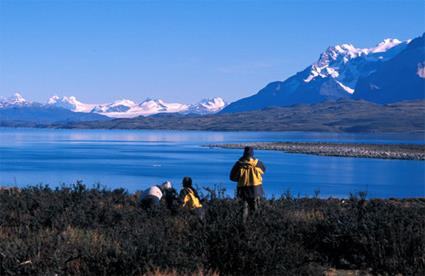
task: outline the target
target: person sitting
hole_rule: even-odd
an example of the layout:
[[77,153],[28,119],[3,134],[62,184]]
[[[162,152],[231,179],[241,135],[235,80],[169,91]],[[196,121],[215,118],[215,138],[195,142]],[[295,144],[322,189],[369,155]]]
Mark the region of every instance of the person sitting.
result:
[[264,194],[262,183],[262,175],[265,173],[266,169],[263,163],[259,160],[254,158],[254,151],[253,147],[247,146],[244,150],[243,156],[235,163],[230,172],[230,180],[238,183],[237,188],[237,197],[242,200],[243,207],[242,216],[243,222],[246,222],[248,215],[253,213],[259,208],[260,199]]
[[147,209],[151,209],[159,206],[160,202],[164,195],[171,192],[174,190],[170,181],[167,181],[160,185],[154,185],[143,191],[140,197],[140,201],[142,208]]
[[205,216],[203,207],[201,203],[201,200],[196,190],[193,188],[192,183],[192,179],[189,177],[184,177],[182,182],[183,186],[179,196],[180,198],[181,206],[188,209],[192,211],[199,217],[201,221],[203,221]]

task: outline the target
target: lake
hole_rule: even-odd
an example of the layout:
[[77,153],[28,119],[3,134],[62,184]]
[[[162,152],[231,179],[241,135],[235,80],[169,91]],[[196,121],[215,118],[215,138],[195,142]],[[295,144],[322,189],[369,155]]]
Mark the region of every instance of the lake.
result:
[[[425,143],[423,136],[384,134],[379,135],[294,132],[228,132],[182,131],[122,130],[69,130],[0,128],[0,185],[24,187],[28,185],[45,184],[55,187],[64,183],[69,185],[81,179],[88,187],[98,183],[109,188],[123,187],[130,192],[141,190],[153,184],[158,184],[165,180],[171,180],[178,189],[183,176],[191,176],[198,188],[219,186],[226,188],[228,195],[234,195],[235,183],[229,181],[228,177],[231,167],[241,154],[241,150],[210,148],[202,146],[207,144],[253,142],[288,141],[317,141],[371,143]],[[425,197],[425,161],[367,159],[363,158],[330,157],[267,151],[255,151],[256,157],[263,161],[267,168],[264,178],[264,187],[268,197],[279,196],[289,190],[293,195],[313,196],[315,191],[319,189],[321,197],[347,197],[350,192],[368,191],[368,197]]]

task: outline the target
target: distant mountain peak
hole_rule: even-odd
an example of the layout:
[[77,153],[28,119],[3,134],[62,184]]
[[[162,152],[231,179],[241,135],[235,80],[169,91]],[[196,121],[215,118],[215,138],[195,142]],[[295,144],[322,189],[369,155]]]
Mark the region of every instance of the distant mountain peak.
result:
[[[424,35],[421,37],[403,41],[393,38],[386,38],[370,48],[359,48],[349,43],[340,44],[328,47],[325,51],[320,54],[317,60],[303,70],[282,81],[274,81],[269,83],[256,94],[239,100],[228,105],[222,112],[239,112],[259,109],[271,106],[288,106],[296,104],[311,104],[326,100],[334,100],[342,98],[360,97],[356,90],[360,89],[366,92],[361,94],[361,99],[367,99],[365,94],[371,94],[371,98],[377,101],[373,94],[386,94],[380,91],[389,91],[387,97],[382,96],[381,102],[386,101],[388,102],[408,97],[412,99],[418,98],[417,92],[425,75],[424,41]],[[384,83],[389,83],[392,78],[392,89],[384,87]],[[411,87],[409,91],[396,83],[402,83],[406,87]],[[406,79],[411,79],[410,83],[402,80],[401,75]],[[397,68],[394,64],[404,64]],[[408,73],[402,68],[410,68]]]
[[53,105],[59,101],[60,99],[61,98],[57,95],[53,95],[55,96],[50,97],[47,102],[47,104],[52,105]]
[[7,102],[10,104],[22,104],[27,102],[25,98],[18,92],[17,92],[15,93],[14,94],[14,95],[8,98],[7,97]]
[[201,105],[207,108],[214,109],[218,109],[223,108],[226,104],[226,103],[222,98],[218,97],[213,97],[215,98],[207,99],[202,99],[199,103],[199,105]]
[[201,100],[198,104],[193,105],[189,108],[189,112],[193,112],[201,114],[212,113],[218,112],[219,111],[223,109],[227,104],[221,97],[213,97],[215,98],[205,99]]
[[0,97],[0,107],[21,106],[24,105],[30,105],[31,103],[32,102],[28,102],[19,92],[17,92],[13,95],[7,98]]
[[113,105],[121,105],[130,106],[134,106],[137,104],[131,100],[127,99],[119,99],[121,100],[117,100],[113,102]]
[[168,110],[167,104],[163,101],[159,99],[155,99],[147,98],[147,99],[140,103],[139,106],[141,108],[144,110],[149,111],[154,111],[155,113],[162,112],[167,112]]
[[200,101],[200,103],[204,103],[219,102],[224,102],[224,100],[220,97],[214,97],[212,98],[205,98]]
[[60,97],[57,95],[53,95],[55,96],[50,97],[47,102],[47,105],[64,108],[75,112],[89,112],[93,109],[95,105],[89,104],[85,104],[81,102],[74,96],[66,96]]
[[[320,55],[318,60],[310,66],[310,71],[304,79],[304,83],[308,83],[318,78],[332,78],[345,91],[349,94],[353,94],[357,81],[362,74],[369,74],[361,69],[366,63],[378,61],[384,61],[389,59],[404,49],[410,40],[403,42],[397,39],[389,38],[379,43],[374,47],[370,48],[357,48],[352,44],[346,43],[328,47],[325,52]],[[352,62],[355,58],[357,62]]]
[[[402,43],[403,42],[399,40],[394,38],[389,38],[385,39],[374,47],[369,49],[368,48],[368,52],[373,53],[385,52],[386,51]],[[408,40],[407,43],[411,40]]]
[[16,100],[18,102],[24,102],[26,101],[24,97],[18,92],[16,92],[12,98]]
[[109,113],[123,113],[129,111],[129,110],[137,105],[136,103],[128,99],[119,99],[121,100],[117,100],[112,103],[108,104],[103,104],[95,105],[91,111],[91,112],[96,113],[104,114]]

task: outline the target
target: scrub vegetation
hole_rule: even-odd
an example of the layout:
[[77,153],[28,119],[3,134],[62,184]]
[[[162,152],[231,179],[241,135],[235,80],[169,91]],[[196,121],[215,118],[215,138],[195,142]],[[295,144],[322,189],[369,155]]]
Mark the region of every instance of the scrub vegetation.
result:
[[317,194],[310,198],[295,198],[288,193],[279,198],[265,200],[260,210],[243,225],[241,221],[241,210],[238,200],[223,197],[223,191],[209,191],[203,204],[206,208],[205,220],[201,221],[196,215],[184,210],[171,211],[162,206],[157,210],[145,211],[138,206],[137,196],[122,189],[87,188],[80,182],[71,187],[51,188],[44,186],[0,190],[0,275],[25,274],[51,275],[56,274],[134,275],[147,274],[153,275],[167,273],[171,275],[181,274],[228,275],[319,275],[330,269],[357,271],[374,274],[402,275],[425,275],[425,199],[365,199],[366,194],[352,195],[346,199],[321,199]]

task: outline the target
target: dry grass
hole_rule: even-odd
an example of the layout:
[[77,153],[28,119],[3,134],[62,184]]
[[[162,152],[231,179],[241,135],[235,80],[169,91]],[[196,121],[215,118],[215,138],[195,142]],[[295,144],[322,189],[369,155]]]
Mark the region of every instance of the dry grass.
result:
[[325,219],[325,215],[322,211],[318,210],[294,210],[292,211],[287,213],[288,218],[294,221],[295,222],[307,222],[309,223],[321,221]]

